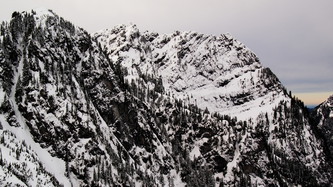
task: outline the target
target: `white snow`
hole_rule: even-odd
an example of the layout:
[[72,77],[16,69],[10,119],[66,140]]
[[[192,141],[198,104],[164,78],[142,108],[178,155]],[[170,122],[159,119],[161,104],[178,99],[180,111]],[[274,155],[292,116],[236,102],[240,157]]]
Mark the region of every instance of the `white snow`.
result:
[[34,8],[33,10],[36,14],[36,16],[54,16],[54,13],[53,13],[48,9],[44,7],[37,7],[39,8]]
[[6,94],[1,86],[0,87],[0,107],[4,101],[5,97],[5,93]]
[[36,14],[34,16],[36,23],[36,25],[41,26],[43,28],[45,28],[46,27],[45,22],[48,17],[54,16],[56,15],[49,10],[45,8],[41,7],[40,8],[36,8],[31,11],[34,11]]
[[[59,182],[65,186],[70,186],[70,182],[67,177],[66,178],[64,174],[65,172],[65,164],[63,160],[56,158],[51,156],[48,151],[42,148],[41,148],[39,144],[35,143],[31,136],[27,127],[22,119],[22,116],[18,117],[21,127],[13,127],[8,124],[3,115],[0,115],[0,121],[3,126],[3,129],[5,129],[10,131],[14,133],[17,138],[21,141],[25,141],[27,145],[31,147],[34,152],[38,155],[38,157],[47,171],[56,177],[59,181]],[[18,111],[16,111],[16,115],[18,115]]]
[[233,160],[227,164],[227,171],[225,175],[224,180],[229,181],[233,181],[234,178],[233,173],[233,169],[238,167],[238,162],[240,161],[239,158],[240,160],[239,144],[238,145],[237,143],[236,148],[234,155]]
[[333,118],[333,111],[331,111],[329,115],[330,118]]
[[[170,172],[170,178],[172,179],[167,181],[169,182],[165,185],[168,186],[183,187],[187,186],[185,185],[186,184],[182,182],[179,172],[178,174],[175,169],[172,169]],[[169,181],[173,182],[173,185],[168,183],[170,182]]]
[[200,148],[198,146],[194,146],[194,147],[190,153],[189,156],[191,160],[195,160],[194,159],[199,157],[200,155],[201,157]]
[[40,147],[40,145],[33,140],[28,128],[23,117],[18,109],[18,107],[15,98],[16,86],[18,79],[22,76],[23,64],[23,60],[21,60],[17,69],[14,76],[14,85],[10,95],[9,100],[14,110],[16,118],[20,126],[21,127],[13,127],[9,125],[2,114],[0,116],[0,121],[3,126],[3,129],[8,130],[14,133],[17,138],[21,141],[25,141],[28,146],[31,146],[32,150],[38,155],[38,157],[47,171],[55,176],[59,181],[59,182],[65,186],[70,186],[70,182],[66,176],[65,178],[65,164],[63,160],[53,157],[52,157],[48,151]]
[[[266,87],[256,87],[262,79],[258,77],[263,68],[259,62],[255,62],[245,65],[244,61],[249,57],[243,55],[252,54],[248,48],[243,44],[236,40],[229,34],[225,34],[218,37],[212,36],[206,36],[192,32],[177,32],[167,35],[160,35],[150,42],[140,42],[140,37],[130,41],[131,34],[139,32],[137,28],[133,25],[121,25],[112,30],[101,31],[94,34],[103,47],[107,49],[110,53],[109,57],[117,61],[121,56],[122,60],[122,65],[128,69],[129,74],[126,78],[130,82],[140,77],[134,65],[138,66],[143,73],[148,72],[158,77],[162,76],[163,80],[163,84],[167,92],[174,94],[176,98],[185,99],[191,97],[190,103],[196,104],[202,109],[208,108],[210,112],[218,112],[226,115],[235,116],[240,120],[256,119],[256,116],[267,111],[271,111],[281,100],[285,100],[286,98],[279,89],[265,92]],[[242,93],[250,93],[251,99],[243,104],[237,105],[230,99]],[[182,58],[177,55],[184,49],[188,50]],[[163,65],[153,65],[159,59],[163,59]],[[132,46],[127,50],[121,51],[122,46]],[[223,42],[231,44],[230,50],[225,46]],[[219,84],[225,81],[230,83],[221,87]],[[148,52],[142,50],[146,48],[151,50]],[[168,39],[169,42],[165,43],[161,42]],[[143,55],[145,62],[140,60]],[[151,34],[146,32],[144,35]],[[241,53],[238,51],[241,47]],[[184,41],[186,43],[179,44]]]
[[[290,99],[282,91],[280,85],[268,89],[262,85],[260,74],[264,68],[257,62],[247,64],[246,60],[249,50],[242,44],[227,34],[220,37],[198,35],[193,32],[181,32],[170,35],[157,36],[154,40],[145,42],[139,38],[132,37],[139,32],[134,24],[129,26],[119,26],[118,29],[126,28],[120,34],[109,31],[104,31],[96,34],[102,36],[97,38],[108,51],[113,62],[121,61],[123,67],[127,68],[129,74],[124,78],[129,81],[144,81],[139,77],[140,73],[157,77],[162,76],[166,91],[178,98],[183,99],[186,104],[196,104],[203,109],[208,108],[212,112],[234,116],[241,120],[255,119],[264,113],[269,112],[268,117],[271,122],[268,128],[269,136],[268,140],[269,144],[276,140],[272,133],[275,128],[279,128],[278,124],[272,122],[272,109],[279,105],[280,101],[285,101],[290,105]],[[64,161],[51,156],[49,152],[33,140],[25,121],[19,110],[15,98],[16,84],[22,75],[23,64],[21,60],[13,81],[15,83],[9,97],[9,101],[13,108],[19,127],[9,126],[5,114],[0,114],[0,123],[4,129],[13,132],[18,141],[26,142],[36,154],[43,167],[65,186],[79,186],[78,178],[71,173],[68,179],[65,175],[66,170]],[[227,174],[219,173],[214,176],[227,181],[234,181],[235,170],[239,170],[239,163],[245,150],[244,145],[247,137],[251,130],[255,129],[255,121],[243,135],[235,131],[242,130],[242,126],[238,125],[228,129],[229,123],[225,120],[218,123],[217,128],[226,130],[218,138],[219,155],[230,148],[234,152],[228,159]],[[125,150],[120,142],[112,132],[112,127],[108,126],[93,105],[83,99],[81,103],[84,107],[90,105],[90,111],[79,110],[76,117],[82,119],[82,125],[86,125],[95,132],[99,128],[102,137],[98,138],[99,148],[105,151],[108,145],[117,155],[119,148]],[[76,106],[68,99],[55,98],[59,107],[55,113],[48,113],[44,110],[40,111],[41,116],[45,117],[47,123],[60,127],[64,124],[58,119],[68,113],[67,108],[72,108]],[[306,140],[302,143],[306,146],[304,150],[308,153],[306,157],[306,164],[310,167],[321,163],[312,163],[313,157],[319,158],[323,152],[308,145],[317,145],[316,139],[312,141],[313,134],[308,126],[303,126],[302,135]],[[154,136],[157,141],[153,142],[156,161],[167,162],[162,159],[169,155],[170,145],[166,145]],[[84,159],[88,154],[84,146],[92,139],[80,138],[78,142],[73,143],[74,154],[82,154]],[[209,138],[199,138],[194,144],[189,154],[191,161],[201,156],[200,148]],[[37,25],[45,26],[44,22],[48,16],[55,16],[51,11],[42,8],[35,10],[36,14]],[[185,186],[176,170],[172,169],[168,176],[164,175],[164,181],[170,181],[167,177],[171,178],[175,186]],[[71,89],[60,83],[59,85],[45,84],[49,96],[57,96],[57,88]],[[152,174],[160,168],[154,165],[150,168],[144,163],[139,166],[139,170]],[[143,148],[135,147],[130,150],[132,154],[137,155],[152,156]],[[288,140],[278,141],[273,145],[278,149],[283,148],[288,152]],[[265,184],[262,178],[251,176],[252,185],[260,186]],[[98,121],[98,127],[89,122],[89,112],[96,114]],[[110,99],[123,102],[125,98],[125,93],[121,92]],[[147,130],[151,130],[144,118],[140,119],[139,126]],[[0,86],[0,105],[4,102],[6,95]],[[4,155],[10,155],[10,150],[2,146],[1,150]],[[145,85],[149,90],[154,88],[154,83],[147,81]],[[91,73],[101,75],[105,72],[98,68]],[[84,94],[80,89],[78,95],[70,97],[84,98]],[[166,128],[171,137],[175,133],[173,128]],[[96,67],[100,66],[98,55],[93,57],[96,62]],[[10,176],[7,181],[20,181],[14,176]],[[82,65],[80,61],[77,65],[78,72],[82,71]],[[44,73],[45,68],[43,63],[39,61],[39,65]],[[188,139],[189,133],[182,135],[182,139]],[[40,93],[36,90],[30,93],[36,96]],[[113,168],[113,175],[118,175],[118,170]],[[7,161],[15,160],[13,156],[8,156]],[[34,73],[34,77],[39,80],[39,73]],[[69,122],[75,122],[75,118],[71,116]],[[4,173],[4,169],[0,167],[0,176]],[[142,186],[140,182],[134,181],[136,186]],[[80,86],[73,77],[76,88]],[[161,64],[154,63],[163,58]],[[54,35],[57,33],[52,29],[50,33]],[[165,43],[160,41],[167,39],[171,40]],[[81,59],[88,60],[88,54]],[[204,115],[204,119],[209,119],[209,115]],[[135,163],[134,159],[130,158],[130,162]],[[238,104],[234,98],[241,100]],[[145,103],[148,107],[154,104]],[[266,155],[260,159],[268,159]],[[265,160],[258,164],[264,165]],[[333,117],[333,110],[329,116]],[[233,144],[234,140],[241,140]],[[246,98],[248,93],[251,99]],[[197,39],[194,35],[202,37]],[[255,143],[252,148],[259,145]],[[94,168],[90,168],[91,174]],[[230,45],[223,45],[230,42]]]

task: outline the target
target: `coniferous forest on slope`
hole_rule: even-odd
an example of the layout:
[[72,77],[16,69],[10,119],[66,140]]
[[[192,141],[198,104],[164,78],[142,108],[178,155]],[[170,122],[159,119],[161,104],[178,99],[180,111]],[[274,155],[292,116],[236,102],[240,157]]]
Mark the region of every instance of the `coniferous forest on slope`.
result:
[[[10,21],[2,23],[0,29],[0,132],[0,181],[0,185],[37,186],[220,186],[289,186],[293,185],[312,186],[329,186],[332,182],[331,108],[330,99],[310,113],[301,101],[291,95],[269,68],[263,67],[256,56],[237,40],[228,35],[216,37],[194,33],[178,32],[168,35],[138,31],[134,26],[120,26],[102,33],[91,34],[67,21],[50,11],[42,13],[33,11],[20,13],[14,12]],[[200,90],[207,85],[214,85],[220,95],[202,96]],[[232,111],[254,115],[239,118]],[[223,112],[217,110],[218,106],[223,108]]]

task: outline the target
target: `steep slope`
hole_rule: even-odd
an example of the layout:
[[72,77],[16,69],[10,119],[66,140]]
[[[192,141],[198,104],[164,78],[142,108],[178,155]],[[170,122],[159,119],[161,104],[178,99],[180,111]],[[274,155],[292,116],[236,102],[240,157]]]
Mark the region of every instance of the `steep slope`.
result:
[[[190,32],[176,32],[170,35],[160,35],[146,32],[142,34],[133,26],[122,26],[92,36],[47,9],[13,14],[10,22],[0,24],[0,149],[0,185],[41,186],[230,186],[291,186],[295,185],[312,186],[324,186],[332,183],[332,167],[327,160],[321,139],[312,130],[302,103],[290,97],[276,77],[269,69],[262,67],[255,55],[244,46],[229,35],[219,37],[207,36]],[[242,112],[238,117],[247,121],[240,121],[226,114],[236,114]]]
[[[106,121],[112,116],[106,117],[114,107],[114,102],[122,102],[124,96],[118,86],[118,78],[113,72],[112,65],[86,31],[76,27],[49,11],[43,10],[42,12],[20,13],[14,13],[11,22],[2,24],[1,29],[1,84],[1,112],[2,162],[1,185],[24,185],[33,186],[37,185],[66,186],[79,186],[128,184],[142,181],[142,177],[147,176],[144,172],[146,168],[138,168],[129,175],[127,171],[132,170],[134,161],[127,152],[114,134]],[[18,152],[15,158],[11,157],[12,152]],[[21,143],[29,148],[19,148]]]
[[324,143],[324,149],[326,153],[330,159],[331,162],[333,162],[333,138],[332,140],[333,134],[333,96],[330,96],[328,99],[314,109],[311,114],[312,119],[314,128],[317,135],[317,136],[322,138]]
[[176,98],[186,99],[190,98],[190,102],[196,104],[202,109],[208,108],[209,111],[228,115],[237,116],[237,119],[246,120],[250,117],[258,116],[262,112],[272,110],[279,102],[288,98],[284,88],[276,77],[269,69],[262,66],[257,56],[253,53],[243,44],[238,41],[228,34],[217,36],[206,35],[193,32],[180,32],[178,31],[168,35],[161,35],[147,32],[141,33],[135,25],[122,25],[112,29],[99,32],[94,34],[94,37],[101,43],[102,47],[107,50],[109,56],[114,62],[119,63],[127,69],[127,79],[131,80],[141,74],[150,75],[156,77],[161,76],[166,91],[174,94]]
[[[163,99],[163,95],[155,93],[148,97],[146,90],[142,85],[143,78],[130,85],[125,84],[121,68],[115,67],[96,41],[84,30],[75,26],[48,10],[31,11],[31,13],[13,13],[11,23],[2,23],[1,28],[1,47],[0,51],[1,69],[1,101],[0,105],[1,133],[1,185],[11,185],[34,186],[38,185],[63,186],[156,186],[173,185],[182,186],[196,177],[182,181],[180,168],[192,163],[185,154],[180,154],[180,144],[173,143],[175,127],[170,123],[176,119],[170,118],[164,126],[157,126],[156,109],[150,105],[149,100],[157,99],[164,105],[175,105],[175,99],[167,97]],[[196,174],[206,176],[204,170]],[[174,111],[176,116],[179,124],[178,112]],[[197,181],[202,183],[207,177]],[[198,116],[203,112],[198,110]]]
[[[314,137],[306,111],[301,103],[290,96],[274,74],[267,68],[263,67],[256,56],[247,48],[228,34],[217,37],[200,34],[193,32],[178,32],[168,35],[162,35],[147,32],[141,33],[135,25],[120,25],[113,29],[98,32],[93,35],[101,44],[102,48],[107,51],[109,56],[117,66],[122,66],[125,80],[130,83],[141,77],[154,77],[161,83],[152,82],[147,79],[146,88],[154,91],[162,82],[166,93],[182,100],[187,104],[194,104],[207,111],[218,112],[217,116],[227,114],[247,121],[254,130],[250,133],[252,138],[248,139],[247,133],[239,135],[236,142],[242,142],[250,148],[233,146],[225,146],[221,149],[234,154],[223,154],[220,147],[214,147],[220,154],[210,157],[223,162],[227,158],[227,168],[223,163],[219,169],[226,167],[223,173],[225,184],[231,184],[232,180],[242,181],[234,175],[234,170],[249,170],[254,173],[259,168],[266,168],[255,174],[269,173],[274,176],[273,183],[280,185],[298,183],[311,185],[318,184],[325,184],[329,178],[329,172],[323,172],[322,179],[318,181],[311,176],[313,174],[308,175],[308,181],[304,181],[300,173],[315,173],[319,170],[326,170],[330,167],[326,162],[326,158],[321,147],[323,143]],[[265,185],[271,179],[260,180],[250,179]],[[253,152],[263,152],[261,156],[247,157]],[[262,165],[252,162],[257,159],[266,160]],[[238,135],[229,129],[229,138]],[[285,169],[290,167],[299,168],[298,174],[294,174],[296,170]],[[248,126],[243,124],[237,127],[239,131]],[[194,143],[202,146],[202,139],[198,139],[199,143]],[[205,129],[210,133],[210,129],[215,127]],[[210,144],[219,140],[214,139]],[[252,165],[255,169],[248,169]],[[251,142],[248,146],[246,141]],[[284,179],[290,177],[294,179]]]

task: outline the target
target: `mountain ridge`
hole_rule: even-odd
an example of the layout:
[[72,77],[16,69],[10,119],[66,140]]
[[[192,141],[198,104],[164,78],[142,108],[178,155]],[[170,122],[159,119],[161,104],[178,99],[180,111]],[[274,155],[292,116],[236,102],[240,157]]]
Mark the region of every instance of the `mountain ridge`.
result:
[[[264,91],[271,91],[265,88],[256,88],[256,85],[263,85],[276,87],[276,92],[270,94],[281,95],[287,95],[285,89],[275,77],[265,83],[257,83],[257,80],[252,79],[266,74],[270,77],[276,76],[269,69],[265,69],[260,63],[258,57],[241,43],[227,34],[219,37],[191,32],[184,32],[176,31],[172,34],[168,35],[160,35],[153,33],[145,32],[141,34],[135,25],[126,26],[122,25],[111,30],[94,34],[95,37],[108,52],[111,58],[116,62],[118,57],[123,60],[122,65],[127,64],[126,67],[131,74],[131,68],[132,62],[141,68],[140,63],[144,63],[141,72],[153,72],[157,77],[162,76],[164,87],[172,92],[180,98],[185,99],[190,96],[196,100],[198,105],[203,109],[207,107],[210,111],[224,114],[231,115],[228,105],[234,109],[239,105],[241,109],[233,112],[239,116],[240,112],[244,113],[244,116],[249,116],[245,110],[259,107],[260,103],[251,104],[247,107],[242,104],[252,100],[251,97],[258,99],[261,95],[269,95]],[[114,48],[127,45],[137,46],[129,51],[124,50],[120,55]],[[239,92],[243,92],[244,98],[234,101]],[[257,92],[258,97],[252,93],[250,97],[246,97],[250,91]],[[145,54],[146,52],[141,48],[146,48],[150,50],[149,54]],[[113,42],[115,36],[119,39]],[[278,102],[277,102],[269,107],[274,107]],[[133,59],[131,55],[137,55]],[[269,81],[275,81],[275,83],[270,83]],[[202,50],[202,48],[207,48],[207,50]],[[253,111],[249,111],[248,113],[253,113]]]
[[[315,185],[330,186],[332,166],[329,162],[322,140],[314,131],[302,102],[291,97],[273,73],[260,65],[256,56],[242,44],[226,35],[220,37],[208,36],[192,32],[177,32],[167,35],[145,32],[120,26],[110,30],[109,37],[102,33],[90,35],[83,29],[78,27],[49,11],[39,14],[33,12],[13,13],[13,19],[8,23],[2,23],[0,31],[0,65],[1,69],[0,100],[0,146],[1,150],[0,169],[0,185],[35,186],[39,185],[58,186],[207,186],[246,186],[261,185],[266,186]],[[192,94],[199,89],[194,83],[220,88],[233,84],[234,94],[226,94],[230,108],[237,106],[261,109],[242,122],[232,116],[214,111],[211,101],[206,105]],[[257,102],[250,106],[245,104],[258,100],[264,101],[262,109]],[[216,84],[209,78],[214,76],[222,80]],[[215,59],[230,54],[219,63]],[[209,44],[218,45],[215,53]],[[187,80],[193,85],[188,88],[185,84]],[[258,86],[255,93],[249,90]],[[248,94],[238,90],[247,90]]]

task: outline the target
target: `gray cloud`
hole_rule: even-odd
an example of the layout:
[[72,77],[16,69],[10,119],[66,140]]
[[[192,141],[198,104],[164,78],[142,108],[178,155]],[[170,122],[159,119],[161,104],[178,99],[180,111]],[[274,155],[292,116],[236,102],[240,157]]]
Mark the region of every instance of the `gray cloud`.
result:
[[333,21],[333,0],[319,0],[315,1],[309,0],[281,0],[277,1],[257,0],[248,1],[244,0],[237,1],[227,0],[209,0],[205,1],[193,0],[159,0],[143,0],[139,1],[121,0],[96,0],[92,1],[84,0],[14,0],[2,3],[0,10],[0,20],[9,20],[11,13],[15,10],[23,11],[38,7],[44,7],[52,9],[58,14],[91,32],[112,27],[118,24],[136,23],[141,30],[155,31],[161,33],[168,33],[178,30],[194,30],[202,33],[218,35],[222,33],[229,32],[255,52],[259,57],[264,66],[269,66],[290,91],[297,92],[333,91],[333,68],[332,64],[333,58]]

